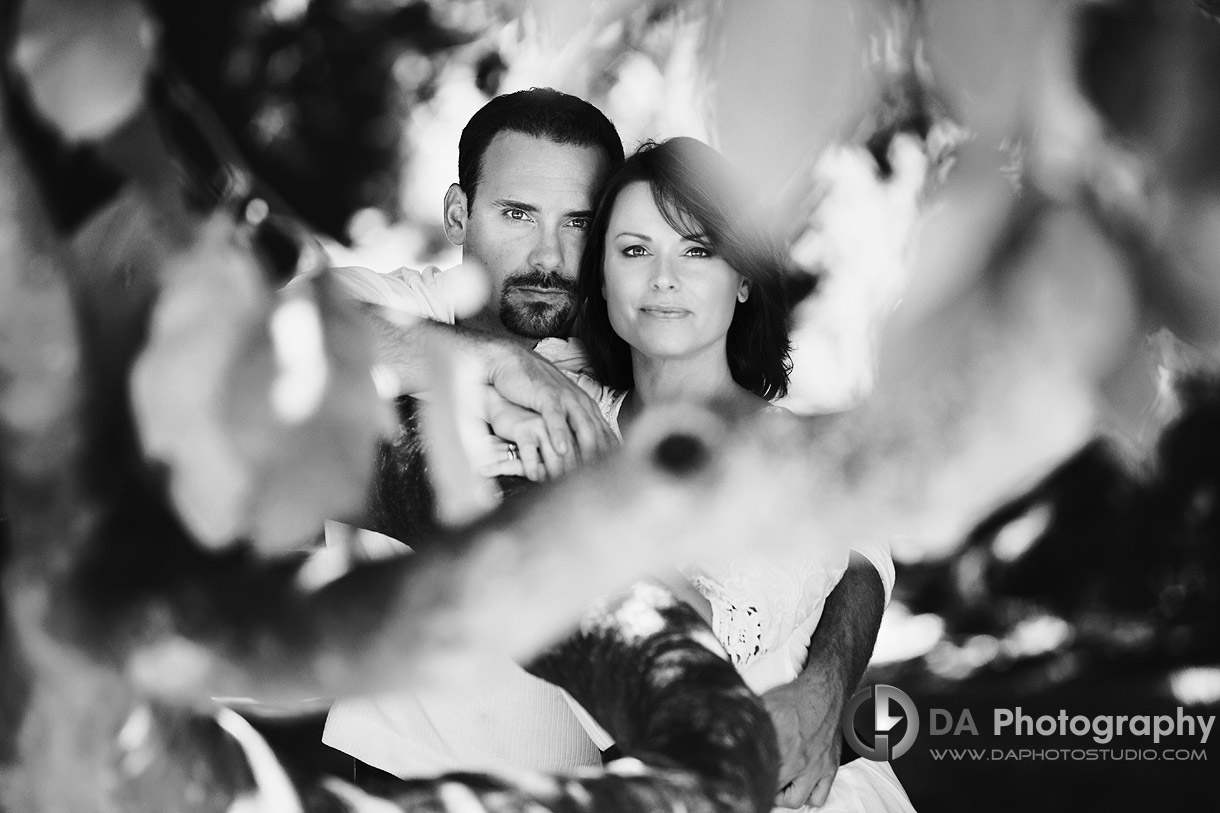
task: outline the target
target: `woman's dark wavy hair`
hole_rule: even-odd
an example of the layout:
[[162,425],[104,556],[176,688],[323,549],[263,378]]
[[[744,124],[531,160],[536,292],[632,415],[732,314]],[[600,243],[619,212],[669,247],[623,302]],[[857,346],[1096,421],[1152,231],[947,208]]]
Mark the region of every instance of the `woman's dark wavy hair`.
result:
[[727,361],[735,383],[768,400],[786,395],[790,368],[789,312],[778,246],[750,215],[745,196],[735,182],[732,168],[719,153],[696,139],[681,137],[659,143],[647,142],[607,179],[600,193],[581,262],[577,286],[580,317],[576,333],[587,349],[592,370],[599,381],[614,389],[631,389],[634,385],[630,347],[612,329],[603,295],[604,257],[609,219],[620,192],[633,182],[648,182],[656,205],[671,227],[688,239],[701,234],[717,254],[752,284],[747,302],[738,303],[727,335]]

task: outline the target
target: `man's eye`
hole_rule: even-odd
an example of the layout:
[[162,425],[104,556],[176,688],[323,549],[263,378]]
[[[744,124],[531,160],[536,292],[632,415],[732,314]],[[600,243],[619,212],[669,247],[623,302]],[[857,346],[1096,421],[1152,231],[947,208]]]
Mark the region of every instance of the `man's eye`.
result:
[[528,213],[520,209],[511,208],[504,210],[504,214],[509,220],[524,221],[529,219]]
[[647,251],[643,246],[637,245],[632,245],[623,248],[621,252],[624,256],[631,257],[639,257],[647,255]]

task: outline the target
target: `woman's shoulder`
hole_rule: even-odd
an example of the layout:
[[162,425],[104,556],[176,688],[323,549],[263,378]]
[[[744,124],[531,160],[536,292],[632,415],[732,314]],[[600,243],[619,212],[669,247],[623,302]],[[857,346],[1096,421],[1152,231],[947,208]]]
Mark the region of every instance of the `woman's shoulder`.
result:
[[750,418],[758,415],[773,414],[794,415],[788,409],[774,404],[762,397],[738,385],[735,395],[727,402],[740,418]]

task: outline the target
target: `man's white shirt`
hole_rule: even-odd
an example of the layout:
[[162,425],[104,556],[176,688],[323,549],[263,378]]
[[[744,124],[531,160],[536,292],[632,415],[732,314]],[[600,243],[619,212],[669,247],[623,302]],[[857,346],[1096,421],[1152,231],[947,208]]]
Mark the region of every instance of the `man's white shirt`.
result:
[[[592,718],[566,692],[525,672],[508,658],[490,659],[487,672],[459,685],[433,685],[417,689],[338,699],[328,715],[322,741],[368,764],[401,777],[427,776],[454,770],[503,770],[527,768],[553,772],[600,764],[600,749],[610,746],[610,740]],[[453,324],[454,310],[446,288],[444,272],[430,265],[421,272],[404,267],[385,275],[359,266],[334,269],[331,274],[342,292],[351,299],[378,306],[401,315]],[[335,523],[327,523],[327,546],[357,545],[349,554],[366,559],[409,553],[409,548],[372,532],[347,533]]]

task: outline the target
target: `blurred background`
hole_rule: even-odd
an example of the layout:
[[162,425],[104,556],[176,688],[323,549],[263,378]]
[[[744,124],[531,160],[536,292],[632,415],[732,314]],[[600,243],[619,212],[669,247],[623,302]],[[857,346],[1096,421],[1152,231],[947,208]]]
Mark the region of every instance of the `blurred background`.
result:
[[[1220,3],[1203,0],[518,0],[215,0],[211,2],[30,0],[20,18],[42,47],[15,51],[36,103],[66,129],[100,127],[125,111],[122,93],[72,94],[72,70],[91,72],[118,87],[149,70],[148,38],[158,41],[175,105],[191,109],[185,150],[243,180],[220,190],[244,199],[254,189],[297,238],[316,242],[331,264],[362,264],[382,271],[459,261],[440,229],[441,196],[456,176],[456,146],[462,125],[491,95],[547,85],[590,99],[615,121],[629,151],[645,140],[692,134],[723,150],[752,184],[760,207],[788,241],[793,287],[806,295],[795,313],[796,366],[791,407],[810,415],[870,411],[885,417],[867,452],[871,503],[859,531],[890,536],[899,577],[868,678],[904,688],[922,708],[970,709],[984,734],[953,747],[1034,747],[1053,744],[987,737],[993,709],[1020,706],[1029,714],[1216,714],[1220,706],[1220,127]],[[893,766],[920,810],[1129,809],[1220,800],[1206,761],[997,762],[936,760],[925,737]],[[100,171],[55,191],[67,219],[107,187]],[[59,23],[66,18],[107,47],[79,50]],[[89,167],[89,148],[78,148],[73,168]]]

